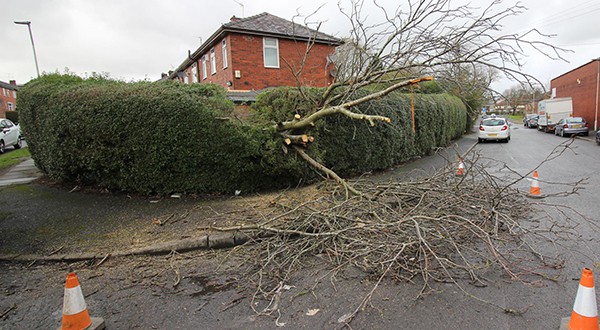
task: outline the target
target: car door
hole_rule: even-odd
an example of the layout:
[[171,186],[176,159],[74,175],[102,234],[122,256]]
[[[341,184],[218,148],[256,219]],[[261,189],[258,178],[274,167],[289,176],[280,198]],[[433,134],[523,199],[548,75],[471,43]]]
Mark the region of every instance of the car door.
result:
[[18,131],[18,127],[11,122],[11,121],[7,119],[3,119],[0,123],[1,131],[2,129],[2,134],[0,134],[0,139],[4,140],[5,147],[6,146],[11,146],[17,143],[17,141],[19,133]]

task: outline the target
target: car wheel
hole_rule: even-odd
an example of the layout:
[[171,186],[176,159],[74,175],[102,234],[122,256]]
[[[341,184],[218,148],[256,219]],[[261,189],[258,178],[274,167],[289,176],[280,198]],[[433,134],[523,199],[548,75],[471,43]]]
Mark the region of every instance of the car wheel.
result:
[[483,139],[479,138],[478,139],[478,143],[482,143],[483,141]]
[[21,137],[19,137],[17,142],[14,146],[15,149],[20,149],[22,146],[22,141]]
[[564,130],[562,130],[559,135],[562,137],[564,137]]
[[589,136],[589,132],[585,132],[584,134],[583,132],[583,136]]
[[3,154],[5,152],[5,148],[4,141],[0,141],[0,154]]

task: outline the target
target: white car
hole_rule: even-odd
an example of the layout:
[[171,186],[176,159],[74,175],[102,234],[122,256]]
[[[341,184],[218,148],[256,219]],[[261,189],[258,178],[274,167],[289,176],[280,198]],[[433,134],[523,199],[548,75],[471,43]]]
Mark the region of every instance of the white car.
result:
[[22,144],[22,139],[19,126],[14,124],[11,120],[7,119],[0,118],[0,154],[4,153],[7,146],[11,146],[17,149],[21,148]]
[[492,118],[487,118],[481,121],[479,128],[478,138],[478,142],[480,143],[488,140],[508,142],[510,139],[510,124],[507,119],[498,117],[494,117]]

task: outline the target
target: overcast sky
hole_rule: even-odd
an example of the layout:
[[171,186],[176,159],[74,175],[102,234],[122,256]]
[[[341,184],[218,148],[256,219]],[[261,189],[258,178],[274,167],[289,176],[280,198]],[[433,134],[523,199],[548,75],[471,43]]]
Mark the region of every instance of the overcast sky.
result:
[[[221,0],[215,1],[188,0],[0,0],[0,81],[16,80],[20,85],[37,76],[27,25],[14,25],[13,21],[30,21],[41,72],[70,71],[83,76],[95,72],[107,72],[112,77],[126,80],[159,79],[161,73],[174,69],[184,60],[189,50],[193,51],[222,24],[228,22],[231,16],[245,17],[266,12],[291,20],[297,12],[307,15],[324,5],[312,20],[324,21],[320,31],[340,37],[348,35],[348,26],[337,8],[338,1],[308,0]],[[564,55],[570,63],[555,61],[537,55],[527,58],[525,70],[544,82],[588,62],[592,59],[600,57],[600,0],[525,0],[521,3],[530,9],[526,14],[508,21],[505,27],[507,33],[522,32],[533,27],[557,36],[551,43],[575,51]],[[504,89],[514,84],[507,81],[496,82],[496,89]],[[407,0],[379,0],[379,3],[401,4]],[[481,7],[492,0],[475,0],[473,4]],[[504,1],[505,6],[515,1]],[[456,0],[457,5],[466,1]]]

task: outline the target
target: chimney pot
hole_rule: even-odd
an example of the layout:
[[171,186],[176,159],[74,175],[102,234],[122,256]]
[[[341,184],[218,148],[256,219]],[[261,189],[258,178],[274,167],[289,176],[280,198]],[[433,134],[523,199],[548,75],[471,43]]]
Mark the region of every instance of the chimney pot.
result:
[[239,21],[240,19],[241,18],[237,18],[234,14],[230,19],[231,22]]
[[17,84],[16,85],[16,80],[11,80],[10,79],[9,84],[16,86]]

